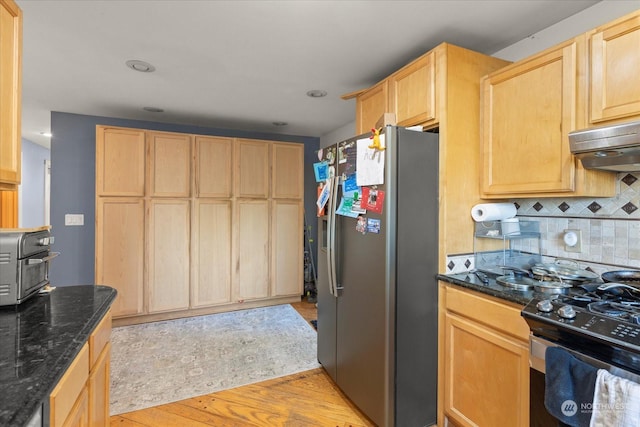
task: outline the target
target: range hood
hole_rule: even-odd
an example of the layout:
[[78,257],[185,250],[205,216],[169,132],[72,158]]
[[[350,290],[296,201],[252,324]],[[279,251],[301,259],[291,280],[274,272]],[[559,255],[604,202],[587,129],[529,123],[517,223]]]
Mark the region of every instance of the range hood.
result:
[[620,124],[576,131],[569,133],[570,151],[581,160],[584,167],[588,169],[599,169],[620,172],[627,172],[640,171],[640,121]]

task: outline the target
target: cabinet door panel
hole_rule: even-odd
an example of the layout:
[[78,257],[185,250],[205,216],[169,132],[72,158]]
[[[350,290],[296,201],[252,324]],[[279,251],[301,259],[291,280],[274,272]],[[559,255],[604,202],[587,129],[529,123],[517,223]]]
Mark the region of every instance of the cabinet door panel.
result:
[[272,207],[272,295],[276,296],[291,295],[302,295],[303,275],[303,219],[302,202],[274,201]]
[[264,298],[269,295],[269,203],[265,201],[255,201],[237,200],[236,205],[236,241],[237,249],[234,273],[235,277],[234,281],[236,286],[235,299],[240,301],[249,299]]
[[529,426],[529,351],[525,344],[512,341],[475,322],[447,313],[445,323],[447,361],[445,367],[445,380],[448,387],[444,396],[445,413],[462,426],[498,426],[502,425],[521,426]]
[[117,297],[112,306],[113,317],[139,314],[143,313],[143,300],[144,244],[145,234],[144,230],[145,218],[144,200],[135,198],[106,198],[100,197],[97,201],[96,224],[96,250],[95,279],[97,284],[104,284],[115,288],[118,293]]
[[110,365],[111,343],[108,342],[98,357],[96,362],[92,367],[89,379],[89,416],[91,426],[102,427],[108,427],[110,422],[109,413],[109,398],[110,376]]
[[409,126],[427,122],[436,119],[435,92],[435,54],[433,51],[405,67],[390,77],[390,91],[392,95],[392,105],[395,112],[398,125],[403,126]]
[[15,190],[15,186],[21,182],[21,84],[22,62],[21,58],[22,52],[22,12],[15,2],[1,2],[0,7],[0,154],[0,189],[5,184],[4,189]]
[[196,150],[196,191],[198,197],[216,197],[227,198],[231,197],[232,189],[232,151],[233,147],[231,138],[225,138],[198,136],[195,138]]
[[377,122],[384,113],[389,112],[388,93],[388,81],[385,80],[358,96],[356,100],[356,134],[362,134],[368,132],[375,126]]
[[18,191],[4,191],[0,190],[0,228],[18,228]]
[[482,151],[483,157],[483,191],[487,194],[511,194],[553,192],[572,192],[575,186],[575,162],[569,149],[568,132],[575,129],[576,111],[576,80],[577,76],[576,43],[572,42],[529,60],[508,67],[506,71],[493,74],[483,81]]
[[150,196],[155,197],[190,197],[191,145],[191,139],[190,135],[166,133],[147,132],[147,137],[149,141],[149,170]]
[[193,267],[192,276],[192,307],[198,307],[231,302],[231,241],[232,237],[231,206],[231,201],[198,200],[195,205],[193,234],[192,232],[193,254],[192,263]]
[[157,312],[189,308],[189,231],[190,217],[189,200],[161,200],[150,200],[148,242],[148,307],[150,313]]
[[304,190],[303,172],[304,164],[304,146],[299,144],[272,143],[272,198],[302,199]]
[[68,417],[62,425],[64,427],[89,427],[90,423],[89,402],[88,395],[88,391],[85,386],[81,392],[74,406],[70,412]]
[[234,177],[235,187],[235,197],[258,198],[267,198],[269,194],[269,152],[270,144],[266,141],[242,139],[237,139],[235,145],[234,157],[235,165]]
[[595,124],[611,119],[640,115],[640,86],[638,74],[640,67],[640,11],[627,19],[618,20],[611,25],[602,28],[591,36],[591,122]]
[[[50,395],[50,423],[51,427],[83,425],[84,426],[88,424],[88,398],[86,386],[90,369],[88,344],[85,344],[55,387]],[[83,421],[77,424],[77,420]]]
[[98,196],[144,196],[145,188],[145,131],[133,129],[112,128],[96,126],[96,192]]

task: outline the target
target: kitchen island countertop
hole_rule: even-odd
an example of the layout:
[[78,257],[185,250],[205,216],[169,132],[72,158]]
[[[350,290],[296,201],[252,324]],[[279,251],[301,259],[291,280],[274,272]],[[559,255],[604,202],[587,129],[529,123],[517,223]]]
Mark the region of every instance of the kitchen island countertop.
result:
[[51,392],[89,337],[91,333],[108,311],[117,293],[112,287],[85,285],[79,286],[57,287],[49,293],[39,294],[18,306],[0,307],[0,381],[0,392],[2,396],[0,403],[0,426],[24,426],[39,408],[41,404],[46,402]]

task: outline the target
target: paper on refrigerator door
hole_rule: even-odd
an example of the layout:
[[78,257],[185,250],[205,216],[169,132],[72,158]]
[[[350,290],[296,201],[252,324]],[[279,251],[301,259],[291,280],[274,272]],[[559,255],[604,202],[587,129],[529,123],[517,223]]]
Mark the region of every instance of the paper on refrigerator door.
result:
[[[356,177],[357,185],[361,186],[380,185],[384,183],[384,175],[385,151],[369,147],[372,143],[371,139],[361,139],[357,141]],[[380,145],[385,148],[385,140],[384,135],[380,135]]]
[[329,178],[324,185],[320,193],[316,203],[319,210],[322,210],[325,206],[330,196],[330,191],[331,183],[333,178]]

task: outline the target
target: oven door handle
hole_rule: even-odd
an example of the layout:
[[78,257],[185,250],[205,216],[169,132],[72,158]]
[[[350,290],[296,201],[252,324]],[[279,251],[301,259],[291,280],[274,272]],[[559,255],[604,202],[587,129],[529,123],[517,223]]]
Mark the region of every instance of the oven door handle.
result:
[[53,259],[59,255],[61,253],[57,252],[51,252],[48,256],[41,258],[37,258],[27,259],[27,265],[41,264],[41,263],[49,261]]
[[[546,365],[545,356],[547,347],[558,347],[565,350],[578,359],[598,369],[605,369],[611,371],[613,366],[610,364],[605,362],[555,343],[549,341],[533,335],[530,335],[530,367],[544,374],[546,369]],[[630,373],[628,374],[625,373],[624,377],[632,380],[638,383],[638,376]]]

